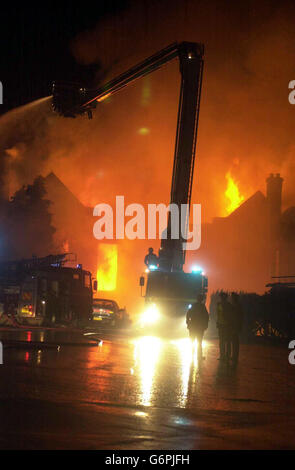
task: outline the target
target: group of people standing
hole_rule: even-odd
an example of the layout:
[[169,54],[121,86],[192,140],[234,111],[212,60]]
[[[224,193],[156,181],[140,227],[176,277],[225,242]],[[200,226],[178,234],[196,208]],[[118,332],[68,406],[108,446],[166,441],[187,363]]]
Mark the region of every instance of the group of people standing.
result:
[[219,335],[220,361],[227,362],[232,361],[232,365],[237,365],[239,356],[240,335],[242,330],[243,322],[243,314],[239,299],[239,295],[235,293],[232,293],[229,301],[229,295],[225,292],[221,292],[219,301],[217,304],[217,321],[216,323]]
[[[217,304],[217,317],[216,324],[219,336],[220,361],[227,363],[231,362],[233,366],[237,366],[239,355],[239,348],[240,338],[243,322],[243,314],[239,300],[239,295],[235,293],[229,294],[225,292],[221,292],[219,296],[219,300]],[[207,309],[204,302],[204,296],[199,294],[196,301],[187,312],[186,321],[191,339],[197,339],[198,343],[198,358],[202,359],[202,344],[204,333],[208,327],[209,317]]]

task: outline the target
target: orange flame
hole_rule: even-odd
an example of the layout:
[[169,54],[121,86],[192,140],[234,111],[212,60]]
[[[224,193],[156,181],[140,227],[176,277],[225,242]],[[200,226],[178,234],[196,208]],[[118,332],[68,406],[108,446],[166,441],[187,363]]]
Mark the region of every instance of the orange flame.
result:
[[98,245],[98,266],[97,273],[98,291],[112,291],[116,289],[117,285],[118,254],[117,245],[113,244],[106,244],[103,243]]
[[230,171],[226,173],[227,184],[227,188],[225,192],[225,195],[228,201],[228,203],[226,207],[226,213],[229,214],[239,207],[244,200],[245,199],[243,195],[241,195],[237,184],[231,175]]

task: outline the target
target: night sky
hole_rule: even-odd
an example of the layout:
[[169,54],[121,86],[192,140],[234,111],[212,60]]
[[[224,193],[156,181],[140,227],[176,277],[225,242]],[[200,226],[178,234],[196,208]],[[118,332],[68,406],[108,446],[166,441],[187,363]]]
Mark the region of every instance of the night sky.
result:
[[1,54],[0,79],[3,83],[4,93],[4,103],[0,110],[0,114],[12,108],[51,94],[51,82],[56,79],[82,82],[90,85],[93,77],[94,70],[97,71],[99,64],[84,66],[77,64],[70,51],[71,40],[80,32],[94,27],[99,20],[110,15],[114,16],[121,13],[132,2],[107,0],[94,3],[87,3],[83,9],[83,2],[40,2],[40,4],[25,2],[16,6],[6,3],[5,10],[1,12],[1,25],[0,34]]

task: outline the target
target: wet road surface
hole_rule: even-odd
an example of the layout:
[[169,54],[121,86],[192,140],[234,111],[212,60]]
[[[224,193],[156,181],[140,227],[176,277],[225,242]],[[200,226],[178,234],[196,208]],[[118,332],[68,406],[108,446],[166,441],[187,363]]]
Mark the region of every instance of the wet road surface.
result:
[[1,389],[0,394],[0,448],[9,449],[188,449],[291,449],[295,447],[295,367],[288,363],[288,349],[284,347],[273,347],[262,345],[242,345],[239,364],[236,370],[220,364],[218,360],[218,345],[216,340],[206,340],[204,344],[205,361],[198,362],[196,352],[187,338],[162,339],[149,336],[135,337],[129,334],[104,335],[102,343],[92,347],[62,345],[73,340],[73,334],[37,331],[16,333],[8,331],[0,331],[0,340],[11,339],[51,341],[61,342],[61,348],[17,348],[10,344],[4,351],[4,364],[0,366]]

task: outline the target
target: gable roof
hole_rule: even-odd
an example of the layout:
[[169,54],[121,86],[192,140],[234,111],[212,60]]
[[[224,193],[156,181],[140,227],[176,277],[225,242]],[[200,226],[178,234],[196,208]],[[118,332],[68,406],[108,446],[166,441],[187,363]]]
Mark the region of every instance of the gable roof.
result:
[[53,216],[54,223],[57,228],[62,227],[73,230],[73,227],[79,227],[85,224],[89,224],[93,217],[93,209],[83,205],[81,202],[55,174],[51,171],[44,179],[44,183],[47,194],[46,198],[50,200],[52,204],[51,209]]
[[247,217],[253,215],[258,215],[265,212],[267,208],[267,203],[266,198],[261,191],[257,191],[250,197],[240,205],[237,209],[227,216],[227,219],[233,220],[234,219]]

